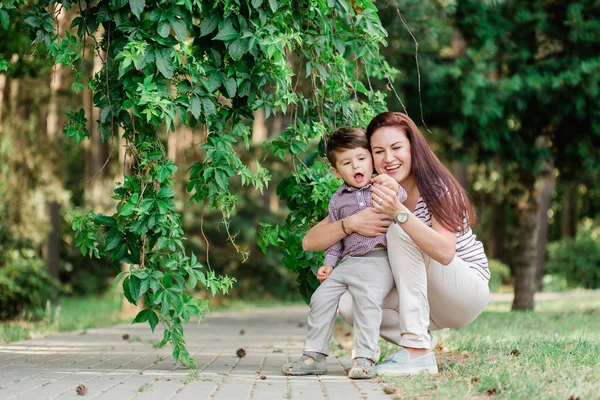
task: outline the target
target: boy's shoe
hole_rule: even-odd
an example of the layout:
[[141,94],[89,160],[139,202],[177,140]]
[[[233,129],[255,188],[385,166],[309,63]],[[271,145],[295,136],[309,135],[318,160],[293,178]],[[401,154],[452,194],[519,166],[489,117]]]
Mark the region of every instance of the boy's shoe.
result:
[[416,375],[422,373],[437,374],[438,370],[435,356],[433,352],[428,353],[411,361],[409,353],[405,348],[401,347],[400,350],[388,358],[385,363],[377,366],[377,375],[393,376],[412,375]]
[[285,375],[299,376],[300,375],[322,375],[327,373],[326,355],[320,355],[315,358],[308,354],[304,354],[296,360],[285,364],[282,368],[282,373]]
[[369,379],[375,377],[376,375],[377,368],[371,360],[366,358],[358,357],[354,361],[353,367],[349,371],[348,377],[352,379]]

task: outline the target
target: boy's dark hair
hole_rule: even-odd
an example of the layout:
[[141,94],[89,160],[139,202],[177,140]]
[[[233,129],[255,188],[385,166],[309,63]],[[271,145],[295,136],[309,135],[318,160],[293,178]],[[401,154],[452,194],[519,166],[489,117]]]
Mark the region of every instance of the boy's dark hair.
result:
[[343,127],[336,130],[327,138],[325,146],[325,152],[328,159],[332,166],[335,167],[336,160],[335,159],[335,152],[338,151],[353,149],[361,147],[370,151],[369,143],[365,132],[362,128],[352,127]]

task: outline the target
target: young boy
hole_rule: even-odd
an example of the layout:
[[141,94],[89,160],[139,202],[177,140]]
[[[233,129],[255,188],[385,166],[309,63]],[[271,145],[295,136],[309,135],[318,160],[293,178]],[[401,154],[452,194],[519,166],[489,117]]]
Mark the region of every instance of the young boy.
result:
[[[354,301],[354,349],[352,353],[354,364],[348,375],[351,379],[372,378],[376,373],[375,365],[379,357],[378,337],[382,314],[381,303],[395,283],[388,263],[385,236],[369,237],[347,231],[343,224],[343,219],[365,208],[373,206],[370,188],[373,171],[373,162],[365,132],[358,128],[340,128],[331,135],[326,144],[326,153],[334,174],[345,182],[332,197],[329,204],[329,222],[342,220],[342,227],[347,236],[341,241],[330,247],[325,253],[324,265],[320,267],[317,276],[322,283],[312,296],[308,321],[309,328],[303,354],[298,360],[285,364],[282,368],[282,374],[290,375],[327,374],[326,360],[329,350],[329,343],[332,335],[339,299],[344,292],[350,291]],[[406,200],[406,191],[400,186],[397,196],[402,203]]]

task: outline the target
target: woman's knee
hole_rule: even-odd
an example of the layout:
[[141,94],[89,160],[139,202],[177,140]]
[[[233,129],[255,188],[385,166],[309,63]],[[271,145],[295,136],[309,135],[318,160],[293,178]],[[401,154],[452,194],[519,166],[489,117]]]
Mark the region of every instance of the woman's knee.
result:
[[342,295],[340,299],[338,308],[340,316],[347,322],[353,326],[353,300],[352,296],[348,290],[347,292]]

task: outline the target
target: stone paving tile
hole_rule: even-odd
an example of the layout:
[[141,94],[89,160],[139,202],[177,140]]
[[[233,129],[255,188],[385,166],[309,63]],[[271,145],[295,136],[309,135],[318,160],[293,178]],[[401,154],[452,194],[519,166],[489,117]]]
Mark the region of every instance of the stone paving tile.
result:
[[[337,359],[331,355],[328,360],[329,374],[321,376],[287,377],[280,373],[282,364],[298,357],[302,352],[308,308],[300,306],[245,312],[211,313],[198,324],[192,323],[185,328],[187,347],[198,365],[197,370],[189,370],[174,363],[169,348],[155,349],[151,346],[162,339],[162,331],[158,328],[154,334],[146,325],[119,325],[107,328],[87,330],[85,334],[67,333],[0,346],[0,400],[84,399],[129,400],[159,399],[164,400],[273,400],[277,399],[374,400],[391,399],[376,382],[368,381],[353,381],[347,378],[346,371],[352,364],[347,357]],[[85,386],[87,392],[84,397],[77,394],[76,388],[80,385]],[[245,357],[237,357],[238,348],[245,351]]]

